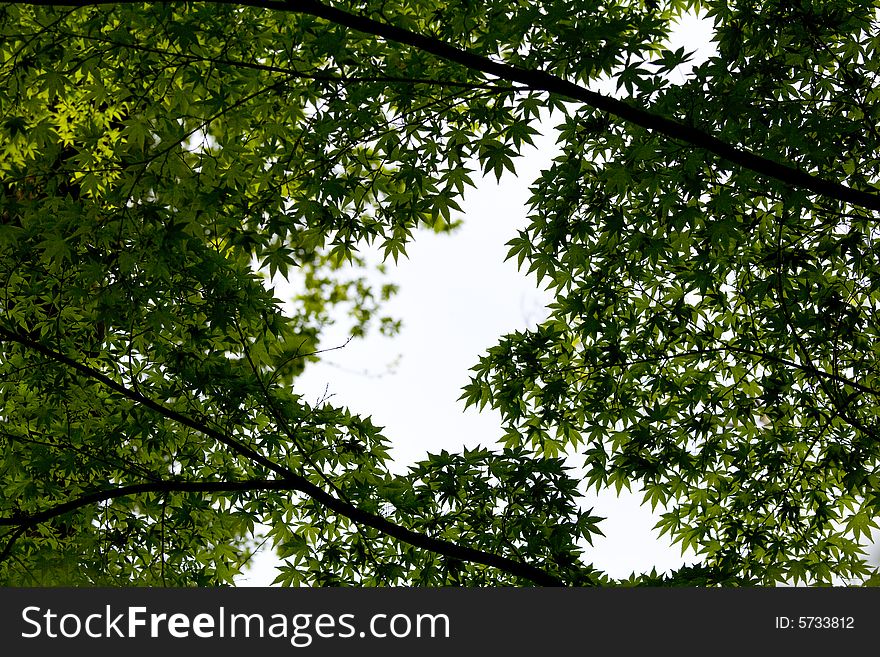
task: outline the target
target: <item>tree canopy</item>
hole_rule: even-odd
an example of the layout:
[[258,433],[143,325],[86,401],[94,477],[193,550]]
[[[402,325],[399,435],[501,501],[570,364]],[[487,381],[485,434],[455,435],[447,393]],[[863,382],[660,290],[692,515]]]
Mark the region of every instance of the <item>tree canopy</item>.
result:
[[[880,30],[877,1],[814,0],[757,2],[525,0],[256,0],[204,3],[72,2],[0,4],[0,582],[9,585],[214,585],[230,583],[252,555],[255,527],[263,525],[283,561],[278,582],[293,585],[734,585],[876,581],[864,551],[880,501],[880,251],[874,243],[880,200]],[[403,476],[390,472],[387,441],[372,420],[327,403],[308,404],[298,392],[297,377],[323,350],[322,330],[335,306],[352,315],[355,338],[376,324],[395,330],[380,308],[392,289],[372,289],[363,274],[365,247],[397,261],[419,229],[453,230],[476,167],[496,175],[510,169],[548,111],[559,120],[561,154],[532,186],[529,225],[510,244],[510,257],[554,291],[549,316],[536,329],[505,335],[476,363],[462,403],[499,410],[506,433],[496,448],[427,455]],[[602,524],[580,501],[587,488],[643,490],[646,502],[664,509],[658,529],[698,555],[700,561],[664,576],[646,572],[618,582],[591,566],[589,546]],[[664,46],[678,16],[698,10],[714,25],[715,54],[678,77],[692,53]],[[285,311],[265,276],[295,278],[303,291]],[[613,95],[597,91],[601,80],[617,85]]]

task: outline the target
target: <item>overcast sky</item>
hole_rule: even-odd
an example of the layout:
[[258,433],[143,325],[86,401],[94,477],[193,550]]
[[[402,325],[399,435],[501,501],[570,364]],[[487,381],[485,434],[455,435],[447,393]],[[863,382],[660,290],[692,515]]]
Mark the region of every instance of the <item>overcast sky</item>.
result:
[[[543,136],[517,162],[517,176],[507,173],[498,184],[491,174],[467,192],[463,205],[464,225],[451,236],[421,232],[407,249],[409,257],[389,266],[389,277],[401,287],[397,296],[387,304],[387,313],[403,320],[402,333],[391,339],[375,334],[326,355],[323,362],[310,366],[295,386],[311,403],[329,394],[331,403],[371,417],[393,443],[394,470],[402,472],[409,464],[441,449],[457,451],[478,445],[493,447],[501,434],[499,415],[490,409],[464,411],[459,395],[480,355],[505,333],[532,327],[546,317],[545,303],[551,298],[511,262],[505,262],[507,241],[526,225],[528,186],[558,152],[555,143],[555,116],[542,124]],[[586,557],[613,578],[657,569],[660,573],[696,561],[692,553],[684,555],[652,529],[659,516],[640,504],[642,495],[623,493],[619,498],[612,493],[587,495],[584,505],[607,519],[599,525],[606,537],[598,537]],[[706,57],[711,25],[689,18],[671,40],[670,47],[701,48],[701,59]],[[274,579],[277,560],[268,549],[255,557],[252,569],[238,580],[240,585],[266,586]],[[325,348],[345,342],[344,325],[327,333]],[[276,291],[281,299],[293,293],[279,285]],[[687,71],[677,71],[683,80]]]

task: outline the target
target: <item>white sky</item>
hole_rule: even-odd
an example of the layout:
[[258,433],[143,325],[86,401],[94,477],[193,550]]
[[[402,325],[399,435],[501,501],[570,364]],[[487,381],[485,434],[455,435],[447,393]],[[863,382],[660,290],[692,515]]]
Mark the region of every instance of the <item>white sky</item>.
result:
[[[467,189],[463,205],[465,224],[451,235],[439,235],[426,231],[418,234],[397,266],[389,262],[390,278],[401,286],[398,295],[386,305],[387,313],[404,321],[401,333],[391,340],[375,334],[325,355],[324,360],[311,366],[295,385],[310,403],[331,394],[329,402],[372,417],[392,442],[396,471],[403,472],[407,465],[439,450],[457,451],[478,445],[493,447],[502,434],[499,415],[490,409],[465,411],[458,397],[480,355],[505,333],[530,328],[545,318],[550,294],[537,288],[536,280],[518,271],[514,262],[505,262],[508,241],[526,224],[528,187],[558,152],[554,128],[558,116],[542,123],[543,135],[516,161],[517,175],[506,173],[498,184],[492,174],[483,178],[476,189]],[[684,564],[680,549],[656,538],[653,526],[660,517],[640,505],[641,495],[624,492],[618,497],[611,493],[591,494],[584,505],[607,519],[599,525],[606,537],[596,537],[587,554],[595,566],[616,578],[653,569],[663,572]],[[277,560],[268,548],[255,557],[250,571],[239,579],[239,585],[266,586],[274,579]],[[709,42],[708,25],[691,20],[673,41],[672,46]],[[331,330],[324,340],[324,348],[345,343],[344,321],[334,336]],[[280,299],[293,294],[274,281]]]
[[[538,288],[534,277],[525,277],[512,261],[505,262],[507,243],[525,223],[529,184],[557,153],[554,133],[544,135],[517,165],[518,177],[507,173],[498,184],[491,173],[465,195],[463,226],[449,236],[421,231],[407,250],[409,257],[389,266],[390,277],[401,286],[398,295],[385,306],[387,313],[404,321],[400,335],[387,339],[375,332],[325,356],[324,361],[311,365],[295,385],[310,403],[331,394],[329,402],[371,417],[392,443],[397,472],[403,472],[407,465],[443,449],[455,452],[478,445],[493,447],[502,434],[499,414],[491,409],[464,411],[460,390],[469,380],[469,371],[486,349],[494,345],[502,334],[531,327],[545,318],[550,294]],[[658,518],[639,504],[641,497],[624,493],[620,498],[607,493],[585,504],[607,520],[600,525],[607,538],[597,537],[588,553],[596,566],[617,578],[656,567],[662,571],[681,565],[680,550],[654,538],[651,528]],[[267,586],[274,580],[276,559],[269,550],[264,550],[238,585]],[[323,346],[330,347],[346,342],[343,321],[337,332],[329,331]],[[278,296],[285,299],[284,286],[275,281]]]

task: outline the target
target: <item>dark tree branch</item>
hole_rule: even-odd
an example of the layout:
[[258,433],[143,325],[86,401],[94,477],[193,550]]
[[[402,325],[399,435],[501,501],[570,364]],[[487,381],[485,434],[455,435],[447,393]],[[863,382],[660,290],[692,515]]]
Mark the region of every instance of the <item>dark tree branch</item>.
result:
[[9,537],[0,555],[0,563],[6,560],[12,553],[14,547],[18,539],[23,535],[27,528],[26,526],[20,526],[5,535]]
[[825,371],[817,367],[809,359],[804,363],[799,363],[765,352],[738,347],[733,345],[725,344],[722,349],[735,353],[750,355],[760,359],[764,359],[816,376],[821,386],[825,380],[832,380],[847,386],[851,387],[859,392],[876,396],[880,395],[880,391],[832,372]]
[[19,344],[68,367],[118,393],[124,397],[173,421],[210,437],[239,455],[277,475],[289,490],[303,493],[330,510],[359,524],[371,527],[388,536],[422,549],[464,561],[489,566],[518,577],[522,577],[542,586],[565,586],[559,578],[533,565],[522,563],[500,555],[486,552],[415,532],[392,522],[380,516],[367,512],[330,494],[304,477],[275,462],[234,438],[139,393],[110,378],[103,373],[37,342],[25,335],[0,326],[0,340]]
[[[212,0],[218,4],[229,4],[311,15],[342,26],[415,48],[471,69],[511,82],[521,83],[533,90],[555,94],[608,113],[633,124],[715,154],[727,161],[796,188],[802,188],[825,197],[876,211],[880,209],[880,194],[856,189],[818,177],[787,164],[780,163],[726,142],[704,131],[630,105],[623,101],[590,90],[580,85],[542,71],[525,69],[460,49],[441,40],[310,0]],[[136,0],[62,0],[58,2],[32,0],[23,4],[75,7],[127,4],[134,4]],[[6,0],[0,0],[0,4],[11,4]]]
[[533,89],[555,94],[577,101],[649,130],[711,152],[730,162],[795,187],[800,187],[830,198],[875,210],[880,210],[880,198],[878,194],[854,189],[841,184],[823,179],[786,164],[779,163],[723,141],[701,130],[632,106],[620,100],[589,90],[582,86],[542,71],[529,70],[496,61],[455,47],[441,40],[328,6],[314,0],[245,0],[241,2],[230,0],[219,0],[220,2],[309,14],[337,24],[416,48],[442,58],[511,82],[519,82]]
[[12,526],[26,529],[77,509],[110,500],[128,496],[154,492],[164,493],[181,492],[216,493],[275,490],[291,490],[289,481],[274,479],[259,479],[242,481],[171,481],[145,482],[116,487],[87,493],[39,512],[28,515],[14,515],[10,517],[0,517],[0,526]]
[[674,359],[699,357],[712,355],[726,352],[752,356],[760,360],[767,360],[816,377],[820,382],[824,379],[831,380],[854,389],[860,393],[869,394],[876,397],[880,396],[880,390],[868,386],[843,376],[835,372],[828,372],[819,368],[811,362],[803,363],[798,363],[765,351],[740,347],[726,342],[720,342],[721,346],[698,348],[675,353],[650,356],[608,364],[601,364],[588,370],[580,365],[574,365],[557,368],[554,372],[560,372],[582,370],[586,372],[578,381],[586,380],[595,373],[611,367],[626,368],[641,364],[658,363],[670,361]]
[[106,38],[71,32],[68,36],[106,44],[113,47],[160,55],[185,62],[198,63],[221,64],[237,68],[282,74],[289,78],[346,84],[371,83],[394,85],[395,84],[421,85],[435,87],[469,90],[482,90],[502,92],[531,91],[528,86],[501,86],[488,83],[473,83],[427,78],[406,78],[395,76],[348,76],[323,72],[313,72],[297,71],[287,68],[255,62],[250,62],[219,57],[207,57],[155,48],[135,43],[125,43]]

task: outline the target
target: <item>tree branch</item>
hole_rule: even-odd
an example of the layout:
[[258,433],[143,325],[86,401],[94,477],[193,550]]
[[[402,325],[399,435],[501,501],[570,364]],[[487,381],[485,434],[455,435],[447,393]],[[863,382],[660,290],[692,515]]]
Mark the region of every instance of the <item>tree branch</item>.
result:
[[39,512],[28,515],[15,515],[8,517],[0,517],[0,526],[10,526],[28,528],[83,507],[126,496],[154,492],[184,492],[219,493],[245,491],[280,490],[290,490],[291,486],[288,481],[276,479],[259,479],[240,481],[164,481],[133,484],[87,493]]
[[135,43],[126,43],[103,37],[98,37],[70,31],[69,36],[77,38],[106,44],[115,48],[126,49],[159,55],[194,63],[221,64],[244,69],[283,74],[289,78],[346,84],[371,83],[422,85],[436,87],[469,90],[483,90],[503,92],[520,91],[530,91],[530,87],[502,86],[487,83],[472,83],[426,78],[406,78],[395,76],[353,76],[337,75],[321,72],[298,71],[287,68],[256,62],[250,62],[219,57],[207,57],[155,48]]
[[356,523],[371,527],[388,536],[417,547],[463,561],[482,564],[531,581],[541,586],[565,586],[559,578],[535,566],[527,564],[499,555],[479,550],[421,534],[396,524],[382,517],[365,511],[347,502],[338,499],[304,477],[273,461],[238,440],[143,395],[110,378],[102,372],[71,358],[33,340],[27,336],[0,326],[0,341],[15,342],[70,368],[131,400],[171,420],[208,436],[238,454],[276,474],[289,490],[303,493],[332,511]]
[[[802,188],[825,197],[876,211],[880,209],[880,194],[856,189],[828,180],[735,146],[701,130],[630,105],[623,101],[590,90],[580,85],[542,71],[524,69],[514,65],[494,61],[486,57],[453,46],[441,40],[310,0],[212,0],[218,4],[229,4],[311,15],[342,26],[408,46],[495,77],[523,84],[534,90],[555,94],[608,113],[635,125],[715,154],[727,161],[796,188]],[[140,4],[141,0],[62,0],[58,2],[32,0],[23,4],[76,7],[128,4]],[[0,0],[0,4],[12,4],[7,0]]]

